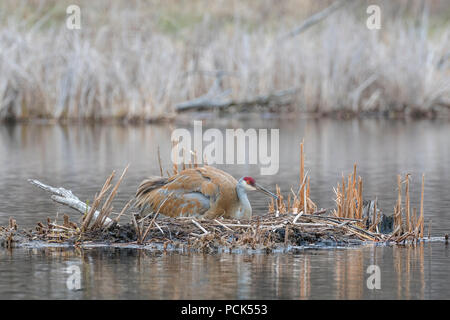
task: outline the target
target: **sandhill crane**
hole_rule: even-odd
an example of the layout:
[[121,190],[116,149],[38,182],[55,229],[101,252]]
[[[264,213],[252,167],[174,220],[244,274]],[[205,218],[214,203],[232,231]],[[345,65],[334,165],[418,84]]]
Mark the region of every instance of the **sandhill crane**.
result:
[[169,178],[157,177],[151,177],[143,181],[138,188],[136,195],[136,206],[143,212],[158,212],[169,217],[186,216],[211,219],[219,217],[234,219],[250,219],[252,215],[252,208],[247,196],[247,191],[257,190],[277,199],[276,195],[256,183],[252,177],[243,177],[238,181],[226,172],[210,166],[185,169]]

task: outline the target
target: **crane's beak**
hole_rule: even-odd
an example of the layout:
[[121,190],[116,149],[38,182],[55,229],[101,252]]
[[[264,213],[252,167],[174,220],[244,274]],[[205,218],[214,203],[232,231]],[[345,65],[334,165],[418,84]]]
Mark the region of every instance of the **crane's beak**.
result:
[[267,189],[256,183],[255,182],[255,186],[256,190],[257,190],[266,194],[276,199],[277,200],[278,200],[278,196],[267,190]]

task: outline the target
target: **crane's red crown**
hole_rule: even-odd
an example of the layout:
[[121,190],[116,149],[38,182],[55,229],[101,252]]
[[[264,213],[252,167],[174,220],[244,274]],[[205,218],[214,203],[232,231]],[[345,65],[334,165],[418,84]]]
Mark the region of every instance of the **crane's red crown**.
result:
[[247,183],[248,184],[252,186],[256,185],[255,184],[255,179],[254,179],[251,177],[244,177],[244,179]]

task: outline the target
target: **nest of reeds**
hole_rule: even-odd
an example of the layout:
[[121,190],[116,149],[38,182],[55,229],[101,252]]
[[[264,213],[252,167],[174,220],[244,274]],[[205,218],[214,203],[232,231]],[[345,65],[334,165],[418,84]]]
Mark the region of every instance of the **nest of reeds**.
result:
[[[316,245],[346,245],[360,243],[365,241],[380,242],[393,242],[418,241],[424,237],[424,177],[422,177],[422,190],[419,217],[415,208],[411,212],[409,174],[404,181],[398,175],[398,199],[393,216],[383,215],[377,204],[377,200],[367,201],[363,200],[363,181],[361,177],[357,177],[356,166],[346,180],[343,176],[335,191],[336,197],[336,208],[330,212],[324,209],[318,210],[316,204],[310,199],[310,180],[304,168],[303,141],[301,145],[299,186],[296,192],[291,188],[291,193],[285,198],[277,185],[276,190],[279,199],[269,204],[268,213],[254,216],[248,221],[231,220],[221,218],[210,220],[187,217],[170,218],[159,215],[159,210],[143,217],[131,209],[133,198],[115,215],[112,204],[128,167],[124,171],[117,182],[113,185],[114,171],[108,178],[90,205],[81,201],[68,189],[50,187],[34,179],[29,182],[53,194],[51,199],[79,211],[82,215],[78,221],[71,221],[69,215],[64,214],[62,221],[47,219],[46,223],[38,222],[34,230],[19,230],[16,221],[11,218],[8,226],[0,228],[0,245],[7,247],[35,242],[79,246],[89,245],[93,243],[107,245],[115,244],[134,245],[164,249],[205,250],[209,252],[228,250],[289,250],[304,246]],[[119,224],[121,218],[129,215],[129,223]],[[172,174],[178,173],[178,167],[174,164]],[[187,166],[197,166],[194,153],[194,162]],[[403,200],[402,185],[405,185],[405,195]],[[163,171],[160,163],[161,175]]]
[[140,245],[144,247],[166,248],[189,250],[198,250],[210,252],[240,250],[257,250],[261,251],[288,250],[301,246],[350,245],[358,244],[358,233],[340,219],[334,219],[322,215],[326,211],[322,211],[311,215],[296,216],[285,214],[277,216],[270,214],[255,216],[249,221],[242,221],[225,219],[203,220],[186,217],[173,218],[163,217],[147,220],[143,223],[139,220],[139,216],[135,216],[139,224],[137,228],[132,222],[124,225],[115,224],[105,228],[82,230],[80,224],[69,220],[67,215],[64,216],[64,222],[60,223],[50,219],[45,223],[38,223],[35,230],[23,231],[18,231],[17,225],[1,229],[0,234],[7,235],[2,242],[3,246],[11,247],[15,244],[28,244],[32,242],[79,246],[89,245],[93,243],[102,244],[117,244]]

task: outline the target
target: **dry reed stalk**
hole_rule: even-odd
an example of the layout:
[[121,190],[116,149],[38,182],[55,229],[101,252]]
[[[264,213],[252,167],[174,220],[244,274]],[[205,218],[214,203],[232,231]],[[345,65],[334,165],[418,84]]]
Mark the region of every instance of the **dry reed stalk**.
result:
[[[302,142],[300,144],[300,169],[299,184],[302,185],[303,185],[304,181],[304,140],[302,140]],[[302,194],[302,188],[299,193],[300,194]]]
[[16,230],[18,229],[16,220],[11,217],[9,219],[9,229],[12,230]]
[[277,198],[276,202],[277,213],[281,213],[280,214],[286,213],[286,208],[284,203],[284,199],[281,193],[281,190],[279,186],[277,184],[276,187],[276,195],[278,196],[278,200]]
[[[307,172],[304,176],[299,188],[297,194],[294,194],[294,206],[296,207],[297,211],[301,211],[299,210],[304,209],[304,205],[303,194],[302,190],[304,187],[306,182],[306,178],[308,174]],[[291,189],[292,191],[292,188]]]
[[289,225],[287,224],[286,223],[285,230],[284,244],[286,247],[288,243],[289,233]]
[[[371,237],[377,240],[386,239],[386,236],[378,233],[378,225],[381,221],[381,215],[379,216],[377,211],[377,200],[374,204],[373,212],[368,214],[372,214],[372,223],[367,227],[363,220],[367,221],[368,217],[363,218],[363,180],[359,175],[356,181],[356,163],[353,168],[353,173],[349,175],[347,179],[342,174],[342,184],[338,184],[334,191],[336,195],[335,203],[336,207],[333,211],[333,218],[339,218],[354,219],[360,221],[355,225],[351,225],[350,229],[369,232],[359,236],[367,238]],[[406,212],[403,208],[402,189],[402,180],[400,175],[397,176],[397,184],[398,190],[397,201],[394,210],[394,230],[387,239],[389,240],[402,241],[411,237],[417,239],[418,237],[423,238],[424,234],[423,194],[424,192],[424,175],[422,179],[421,213],[418,219],[415,207],[413,215],[410,212],[410,196],[409,173],[405,180],[406,187],[405,194]],[[404,227],[403,216],[404,210],[406,217],[406,227]],[[415,226],[414,233],[411,227]],[[377,233],[371,233],[375,229]]]
[[163,171],[161,159],[160,152],[160,148],[158,144],[157,150],[158,162],[160,170],[160,176],[163,177]]
[[423,173],[422,178],[421,196],[420,207],[420,219],[419,217],[420,223],[420,237],[423,238],[424,234],[424,188],[425,180],[425,176]]
[[83,232],[87,230],[94,214],[97,210],[97,209],[106,193],[111,187],[111,182],[115,174],[114,170],[111,175],[108,177],[103,186],[100,192],[100,193],[95,195],[93,203],[89,211],[85,217],[84,218],[81,229]]
[[288,194],[287,205],[287,212],[291,213],[292,212],[293,212],[291,204],[291,194]]
[[[179,140],[177,141],[173,140],[172,143],[172,150],[175,150],[175,158],[173,164],[173,174],[171,175],[175,175],[178,174],[178,167],[177,162],[178,164],[179,146]],[[170,175],[169,176],[170,178]]]
[[342,184],[340,187],[339,182],[336,189],[334,189],[336,196],[335,202],[337,207],[334,211],[334,215],[338,217],[361,219],[362,215],[363,189],[363,181],[361,177],[358,177],[358,183],[356,183],[356,163],[353,168],[353,173],[348,176],[346,186],[344,174],[342,177]]
[[134,214],[132,214],[131,217],[131,221],[135,229],[138,241],[138,244],[142,236],[142,229],[139,225]]
[[308,211],[307,195],[306,194],[306,188],[304,185],[303,194],[303,209],[306,214]]
[[191,219],[192,223],[194,223],[197,227],[203,231],[203,235],[209,234],[209,230],[208,232],[205,228],[202,227],[200,223],[198,223],[195,219]]
[[345,188],[345,180],[344,173],[342,173],[342,195],[345,195],[346,191]]
[[404,234],[400,236],[393,240],[396,242],[399,243],[403,241],[412,236],[413,238],[414,234],[413,232],[408,232],[404,233]]
[[[139,236],[138,239],[138,243],[141,244],[144,242],[151,228],[159,214],[160,210],[162,207],[166,202],[173,194],[173,192],[171,192],[162,202],[159,207],[146,230],[145,231],[140,238]],[[140,230],[142,230],[142,228],[137,228]],[[142,223],[143,225],[143,220]]]
[[300,172],[299,181],[300,187],[298,195],[298,197],[300,200],[298,210],[299,212],[301,207],[303,209],[306,214],[305,202],[304,197],[304,193],[303,191],[305,187],[305,182],[304,163],[304,139],[300,144]]
[[355,218],[353,216],[352,208],[353,209],[352,201],[353,199],[353,192],[354,190],[352,182],[352,177],[353,176],[349,175],[348,180],[347,196],[346,203],[346,209],[347,209],[345,217],[351,218]]
[[[297,213],[303,210],[305,213],[309,212],[313,212],[318,208],[315,204],[310,198],[310,180],[308,176],[308,172],[305,173],[305,168],[304,164],[305,160],[304,149],[304,140],[301,141],[300,148],[300,167],[299,182],[299,186],[298,193],[294,195],[293,206],[296,210]],[[293,210],[288,210],[291,212]]]
[[228,223],[223,225],[226,225],[224,226],[231,227],[247,228],[251,228],[254,226],[250,224],[233,223]]
[[362,219],[363,201],[363,185],[362,178],[360,177],[358,177],[358,214],[357,218],[360,219]]
[[164,237],[165,234],[164,231],[162,229],[156,221],[154,223],[155,225]]
[[129,167],[129,165],[127,165],[119,179],[116,184],[113,188],[110,194],[106,200],[100,211],[100,214],[98,215],[91,228],[93,229],[96,228],[100,228],[103,226],[106,219],[111,213],[113,208],[112,206],[112,202],[116,196],[120,185],[123,180],[126,173]]
[[68,227],[69,225],[69,216],[66,214],[64,214],[63,219],[63,226]]
[[268,206],[268,212],[273,214],[274,212],[275,214],[275,202],[273,198],[271,198],[271,200]]
[[345,183],[345,177],[343,172],[342,174],[342,185],[341,194],[339,195],[341,206],[340,214],[342,214],[338,217],[344,217],[345,215],[346,209],[345,194],[346,196]]
[[186,151],[184,147],[182,149],[183,161],[182,166],[182,170],[186,170]]
[[220,225],[226,229],[230,231],[234,231],[232,229],[221,222],[219,220],[215,219],[214,221],[218,223]]
[[307,180],[307,196],[306,194],[307,199],[310,199],[310,178],[308,175]]
[[198,168],[198,163],[197,152],[195,149],[193,152],[191,151],[192,156],[193,154],[194,161],[193,166],[194,168]]
[[[368,240],[375,241],[379,239],[379,236],[361,228],[357,227],[357,226],[332,220],[333,219],[328,219],[329,223],[334,223],[336,226],[341,227],[363,239]],[[346,221],[349,222],[351,221]]]
[[119,221],[119,220],[121,217],[128,209],[135,200],[133,197],[132,200],[131,198],[123,208],[119,214],[114,220],[117,224]]
[[334,214],[338,217],[342,217],[343,215],[343,204],[342,195],[342,191],[338,183],[337,189],[334,189],[335,195],[336,193],[336,197],[335,201],[337,206],[337,212]]
[[398,233],[400,234],[404,233],[402,231],[402,189],[401,176],[397,174],[397,183],[398,193],[397,202],[394,211],[394,227],[396,230],[398,226]]
[[413,217],[412,224],[414,227],[415,230],[417,226],[417,210],[414,206],[413,211]]
[[374,203],[374,207],[372,220],[372,224],[369,228],[369,231],[371,231],[377,227],[378,223],[377,205],[377,198],[376,198]]
[[405,203],[406,209],[405,207],[406,213],[405,211],[406,217],[406,228],[408,232],[411,232],[412,230],[410,208],[410,192],[409,187],[410,189],[409,182],[409,178],[410,174],[406,174],[405,179],[405,197],[406,205]]

